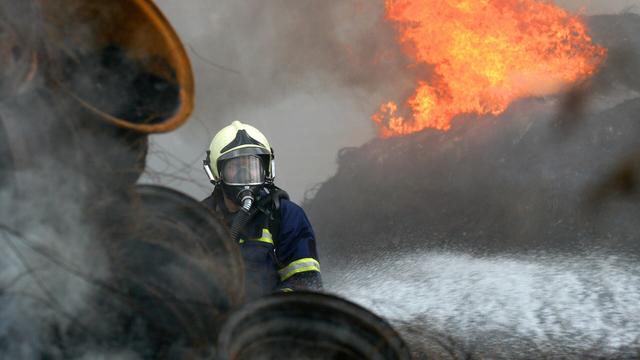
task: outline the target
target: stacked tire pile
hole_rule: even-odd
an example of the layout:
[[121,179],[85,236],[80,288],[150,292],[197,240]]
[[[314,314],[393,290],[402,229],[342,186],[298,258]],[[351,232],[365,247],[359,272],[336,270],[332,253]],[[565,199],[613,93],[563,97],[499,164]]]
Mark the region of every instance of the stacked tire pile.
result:
[[[35,198],[44,198],[69,185],[81,196],[63,200],[81,208],[86,225],[90,227],[96,247],[105,250],[109,277],[98,278],[76,273],[93,284],[87,314],[75,314],[72,327],[51,330],[50,344],[35,351],[48,358],[76,358],[99,352],[112,354],[120,350],[145,358],[278,359],[282,358],[387,359],[408,359],[408,352],[402,340],[386,322],[358,306],[330,295],[304,293],[276,295],[243,305],[243,267],[239,251],[218,219],[193,198],[162,186],[134,185],[144,169],[148,134],[171,131],[186,121],[193,107],[194,85],[189,61],[180,41],[162,14],[149,0],[60,0],[15,2],[2,0],[0,5],[3,42],[0,51],[2,59],[0,114],[0,190],[11,195],[2,210],[19,209]],[[44,210],[41,221],[54,222],[62,214]]]

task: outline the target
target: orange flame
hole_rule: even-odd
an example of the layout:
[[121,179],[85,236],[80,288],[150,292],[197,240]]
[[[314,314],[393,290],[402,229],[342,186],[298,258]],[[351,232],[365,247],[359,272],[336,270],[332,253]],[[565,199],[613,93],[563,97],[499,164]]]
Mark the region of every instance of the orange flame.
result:
[[427,128],[449,130],[453,116],[465,113],[500,114],[515,100],[521,97],[552,94],[573,83],[589,78],[606,57],[606,49],[593,44],[585,24],[577,17],[550,3],[533,0],[386,0],[386,18],[394,23],[399,33],[399,40],[407,53],[416,64],[431,64],[434,72],[432,80],[419,79],[414,93],[406,102],[412,116],[407,119],[398,114],[398,106],[393,102],[384,103],[371,119],[378,125],[381,138],[415,132]]

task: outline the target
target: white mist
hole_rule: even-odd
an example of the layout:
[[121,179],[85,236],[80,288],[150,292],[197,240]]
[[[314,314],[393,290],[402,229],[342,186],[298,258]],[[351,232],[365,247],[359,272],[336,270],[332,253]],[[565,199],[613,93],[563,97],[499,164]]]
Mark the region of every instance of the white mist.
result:
[[[396,324],[411,324],[413,342],[420,342],[420,335],[445,334],[461,342],[465,347],[490,351],[491,347],[516,349],[524,342],[538,351],[555,354],[597,351],[600,355],[631,354],[640,347],[640,264],[635,260],[612,256],[563,257],[542,255],[523,258],[495,257],[480,258],[462,254],[425,252],[405,255],[374,262],[352,264],[350,269],[335,269],[342,273],[339,280],[327,279],[329,291],[333,291],[361,304]],[[497,338],[491,334],[501,334]]]

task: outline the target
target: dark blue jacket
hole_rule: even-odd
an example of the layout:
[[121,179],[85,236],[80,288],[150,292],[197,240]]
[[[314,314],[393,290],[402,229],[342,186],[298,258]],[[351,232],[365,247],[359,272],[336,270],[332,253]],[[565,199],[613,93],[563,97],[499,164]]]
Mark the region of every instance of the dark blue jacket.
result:
[[[278,291],[311,290],[322,290],[322,283],[314,233],[311,225],[303,209],[294,203],[286,199],[281,199],[279,210],[279,226],[272,226],[272,217],[261,211],[257,211],[255,215],[247,224],[241,232],[238,240],[245,266],[246,292],[248,299]],[[227,211],[220,192],[216,192],[202,202],[213,211],[221,213],[229,225],[235,215]],[[276,230],[278,234],[271,234]]]

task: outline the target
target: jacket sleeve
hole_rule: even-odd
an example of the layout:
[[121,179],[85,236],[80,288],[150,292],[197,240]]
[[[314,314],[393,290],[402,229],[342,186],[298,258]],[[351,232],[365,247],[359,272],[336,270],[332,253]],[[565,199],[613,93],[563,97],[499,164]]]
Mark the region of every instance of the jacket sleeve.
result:
[[276,243],[276,255],[279,267],[278,272],[280,278],[279,289],[283,291],[304,290],[322,290],[322,282],[320,272],[320,266],[317,253],[315,237],[312,227],[303,209],[292,202],[284,200],[281,205],[281,214],[280,233]]

